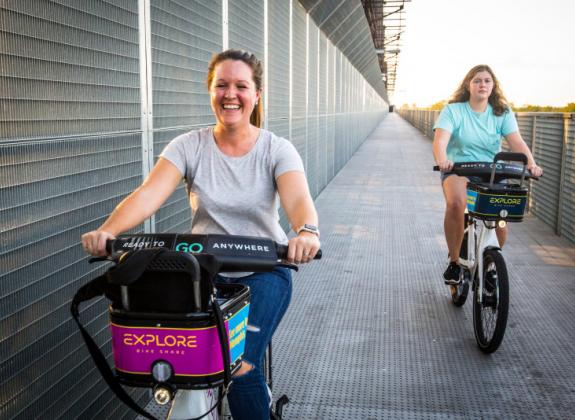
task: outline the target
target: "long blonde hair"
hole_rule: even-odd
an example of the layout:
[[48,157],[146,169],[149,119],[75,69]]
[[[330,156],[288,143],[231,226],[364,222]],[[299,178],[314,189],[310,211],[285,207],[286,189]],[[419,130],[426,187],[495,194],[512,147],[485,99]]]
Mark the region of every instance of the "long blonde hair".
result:
[[257,91],[260,92],[260,98],[257,102],[250,116],[250,123],[259,128],[261,127],[263,120],[263,111],[262,96],[261,92],[262,88],[263,72],[263,66],[260,60],[253,54],[242,50],[228,49],[213,56],[208,66],[207,83],[208,89],[210,89],[214,76],[216,66],[223,61],[228,60],[228,59],[241,61],[248,65],[252,71],[253,79]]
[[499,85],[499,83],[493,71],[488,65],[482,64],[474,67],[469,71],[449,101],[449,103],[467,102],[470,98],[469,85],[477,73],[486,71],[489,72],[493,80],[493,88],[491,94],[487,100],[492,107],[494,115],[500,116],[509,110],[509,105]]

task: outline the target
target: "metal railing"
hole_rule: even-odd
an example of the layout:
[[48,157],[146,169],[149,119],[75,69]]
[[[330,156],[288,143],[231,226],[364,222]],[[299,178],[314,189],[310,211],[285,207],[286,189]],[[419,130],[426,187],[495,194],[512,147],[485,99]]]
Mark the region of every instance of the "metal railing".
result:
[[[574,113],[518,112],[516,116],[522,137],[530,148],[538,164],[544,171],[544,176],[537,182],[532,182],[532,192],[530,202],[530,211],[542,221],[553,228],[556,233],[575,243],[575,132]],[[401,109],[397,112],[406,120],[425,134],[428,138],[433,139],[433,126],[441,111],[434,111],[414,109]],[[504,140],[503,145],[504,150],[509,148]]]

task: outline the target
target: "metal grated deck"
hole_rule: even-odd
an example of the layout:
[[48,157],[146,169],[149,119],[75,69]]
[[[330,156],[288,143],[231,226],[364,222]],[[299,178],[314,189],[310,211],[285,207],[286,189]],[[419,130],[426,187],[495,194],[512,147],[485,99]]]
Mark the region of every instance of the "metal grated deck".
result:
[[303,269],[296,277],[292,304],[275,337],[274,374],[276,395],[286,393],[292,402],[284,409],[285,419],[329,419],[528,418],[573,418],[575,409],[575,246],[554,235],[551,230],[534,218],[512,225],[505,252],[511,279],[511,305],[507,331],[503,344],[495,354],[487,356],[479,352],[475,342],[470,301],[462,308],[454,307],[441,277],[447,254],[442,225],[444,204],[438,174],[431,171],[433,160],[430,141],[396,114],[390,114],[316,200],[320,218],[324,259]]
[[274,395],[288,394],[290,402],[284,409],[284,419],[487,419],[534,418],[557,419],[573,418],[575,409],[575,325],[575,246],[554,235],[549,227],[528,216],[525,222],[512,225],[504,253],[510,274],[510,312],[506,336],[500,349],[490,357],[480,353],[475,342],[470,301],[461,309],[453,306],[441,276],[447,255],[442,226],[444,204],[438,174],[431,171],[433,161],[430,141],[396,114],[389,114],[317,199],[325,259],[305,267],[296,275],[292,303],[274,339]]

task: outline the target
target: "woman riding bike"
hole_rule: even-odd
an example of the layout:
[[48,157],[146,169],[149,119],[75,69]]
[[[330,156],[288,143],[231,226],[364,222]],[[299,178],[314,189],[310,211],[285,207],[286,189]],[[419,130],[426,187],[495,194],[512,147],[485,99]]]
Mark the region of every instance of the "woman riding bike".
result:
[[[184,178],[187,185],[193,212],[192,234],[222,234],[266,237],[288,245],[288,261],[298,264],[310,262],[320,248],[317,214],[308,187],[301,158],[291,143],[259,127],[262,120],[262,64],[252,53],[236,50],[228,50],[213,56],[208,68],[207,83],[213,112],[216,118],[215,126],[188,132],[172,140],[163,151],[158,161],[143,184],[119,204],[101,227],[82,236],[82,243],[85,250],[92,255],[101,256],[106,254],[105,241],[140,224],[158,210]],[[272,273],[224,273],[219,281],[243,283],[250,287],[251,302],[243,363],[234,376],[228,396],[230,410],[234,419],[269,419],[270,413],[268,392],[262,371],[262,365],[266,348],[289,305],[292,284],[291,271],[285,268],[276,268]],[[289,240],[279,224],[278,195],[290,223],[297,235]]]
[[[502,136],[506,139],[512,151],[526,154],[528,161],[527,168],[535,177],[542,176],[542,169],[536,165],[533,156],[520,134],[516,119],[501,90],[498,81],[490,67],[486,65],[477,65],[469,71],[447,105],[443,109],[434,127],[433,153],[436,162],[442,172],[447,172],[452,169],[454,162],[466,162],[479,161],[492,162],[494,157],[500,151]],[[449,265],[444,273],[445,283],[450,284],[458,284],[460,269],[458,263],[459,252],[464,234],[464,215],[467,198],[466,189],[468,178],[448,173],[442,173],[441,177],[446,206],[444,221],[444,228],[449,254]],[[500,246],[504,245],[507,235],[507,227],[497,227],[496,232]]]

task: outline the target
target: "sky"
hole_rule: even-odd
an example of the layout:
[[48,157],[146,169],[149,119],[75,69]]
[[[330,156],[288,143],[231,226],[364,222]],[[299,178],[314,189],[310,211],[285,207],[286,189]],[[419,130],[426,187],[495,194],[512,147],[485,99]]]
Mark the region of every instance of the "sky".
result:
[[404,104],[426,106],[449,98],[458,86],[469,69],[478,64],[488,64],[494,72],[508,101],[518,106],[525,104],[563,106],[570,102],[575,102],[575,0],[413,0],[405,6],[405,31],[402,35],[402,45],[397,69],[396,88],[390,103],[400,106]]

